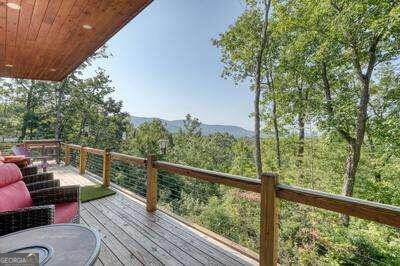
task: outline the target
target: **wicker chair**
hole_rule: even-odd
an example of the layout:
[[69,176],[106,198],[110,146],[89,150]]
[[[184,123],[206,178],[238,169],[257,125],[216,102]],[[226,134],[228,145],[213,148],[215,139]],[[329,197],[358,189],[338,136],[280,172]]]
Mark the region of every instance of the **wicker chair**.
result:
[[20,169],[23,176],[37,174],[38,172],[38,168],[37,166],[29,165],[31,160],[25,156],[23,155],[3,155],[1,151],[0,152],[0,163],[13,163],[17,165]]
[[59,180],[47,180],[29,183],[31,177],[22,177],[21,173],[16,165],[12,164],[2,164],[0,167],[0,235],[2,235],[29,228],[39,226],[55,223],[64,223],[68,222],[79,223],[80,193],[80,186],[69,186],[59,187]]
[[32,157],[32,155],[31,151],[27,148],[21,145],[16,145],[11,148],[13,155],[16,156],[24,156],[28,161],[28,165],[33,163],[35,161],[40,161],[39,166],[39,167],[43,169],[43,172],[47,172],[46,171],[49,165],[48,162],[48,156],[47,156]]
[[38,174],[38,167],[36,166],[28,166],[20,168],[21,172],[23,176],[32,175]]

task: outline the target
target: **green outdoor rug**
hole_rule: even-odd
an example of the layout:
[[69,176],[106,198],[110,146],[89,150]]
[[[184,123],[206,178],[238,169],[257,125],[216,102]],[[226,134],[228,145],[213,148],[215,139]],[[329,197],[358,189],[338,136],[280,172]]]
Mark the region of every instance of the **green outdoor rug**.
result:
[[116,192],[112,190],[101,185],[91,185],[89,186],[82,186],[81,188],[80,199],[81,197],[81,202],[86,202],[98,199],[112,195],[114,195]]

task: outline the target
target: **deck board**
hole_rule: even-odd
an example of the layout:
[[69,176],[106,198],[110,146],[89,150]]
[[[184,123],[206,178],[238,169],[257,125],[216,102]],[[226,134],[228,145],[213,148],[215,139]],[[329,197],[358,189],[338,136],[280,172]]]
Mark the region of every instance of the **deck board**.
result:
[[[97,260],[95,265],[105,265],[103,264],[112,265],[122,265],[119,261],[117,257],[113,255],[111,250],[106,245],[102,244],[100,248],[100,252]],[[83,219],[81,219],[81,224],[88,226],[91,226]],[[102,239],[104,239],[102,235],[101,234]],[[104,261],[105,263],[102,262]]]
[[[144,203],[118,190],[116,195],[81,204],[81,222],[91,227],[98,229],[102,239],[102,246],[96,265],[257,265],[258,262],[201,232],[175,219],[162,211],[151,213],[147,212]],[[93,185],[94,181],[78,174],[76,170],[71,167],[60,167],[50,169],[55,173],[55,178],[60,179],[61,185]]]
[[134,255],[134,254],[127,249],[109,230],[105,228],[103,224],[102,224],[91,214],[86,209],[81,212],[81,216],[82,220],[84,220],[86,224],[96,227],[99,231],[103,242],[103,246],[105,246],[109,249],[113,251],[113,255],[118,259],[117,262],[114,258],[114,262],[107,263],[107,264],[114,265],[133,264],[138,265],[142,264]]

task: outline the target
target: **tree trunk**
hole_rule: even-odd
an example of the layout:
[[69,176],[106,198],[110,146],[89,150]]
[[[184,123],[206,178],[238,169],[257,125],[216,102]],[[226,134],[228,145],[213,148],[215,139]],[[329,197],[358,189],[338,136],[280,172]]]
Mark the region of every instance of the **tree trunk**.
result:
[[299,177],[302,178],[304,177],[303,169],[304,151],[305,130],[305,116],[304,112],[300,111],[298,115],[298,125],[299,129],[298,136],[298,143],[297,162],[296,162],[299,172]]
[[28,89],[27,87],[23,85],[28,91],[25,107],[25,110],[23,118],[21,130],[21,134],[19,139],[20,141],[25,139],[27,134],[29,120],[31,115],[32,110],[32,103],[33,91],[32,84]]
[[262,173],[262,164],[261,151],[260,128],[260,109],[259,107],[260,103],[261,85],[262,65],[264,52],[266,48],[268,41],[268,17],[270,6],[271,0],[264,0],[265,11],[264,18],[264,23],[262,31],[260,48],[257,57],[256,73],[255,86],[254,109],[254,118],[255,126],[254,124],[255,136],[255,162],[256,166],[257,176],[260,180]]
[[275,140],[276,150],[276,157],[278,168],[281,168],[282,164],[281,156],[280,141],[279,131],[277,117],[277,107],[276,109],[277,104],[275,99],[274,98],[272,105],[273,123]]
[[[353,141],[349,143],[348,148],[348,154],[346,164],[346,173],[344,183],[342,189],[342,194],[346,196],[352,196],[353,194],[356,173],[360,157],[360,146],[354,141]],[[347,215],[342,215],[341,217],[343,225],[348,226],[349,224],[349,216]]]
[[271,93],[273,97],[272,104],[272,116],[274,133],[276,149],[276,159],[279,170],[280,169],[282,165],[281,154],[280,142],[279,129],[278,122],[277,105],[274,82],[273,77],[271,71],[268,71],[266,76],[267,78],[267,82]]
[[256,89],[255,91],[254,106],[254,113],[255,133],[254,137],[255,139],[255,162],[256,166],[257,176],[260,180],[262,173],[262,165],[261,150],[260,129],[260,113],[259,109],[260,93],[260,89]]
[[60,140],[61,138],[62,118],[62,103],[64,99],[64,91],[67,80],[67,78],[65,78],[57,89],[57,93],[56,110],[56,116],[55,135],[55,139]]
[[21,129],[21,134],[19,138],[19,141],[21,141],[25,139],[27,130],[27,115],[25,112],[23,119],[23,121]]
[[60,87],[57,91],[57,95],[56,110],[56,116],[55,135],[55,139],[59,140],[60,138],[61,140],[61,125],[62,121],[61,110],[61,104],[63,96],[63,93],[61,88]]

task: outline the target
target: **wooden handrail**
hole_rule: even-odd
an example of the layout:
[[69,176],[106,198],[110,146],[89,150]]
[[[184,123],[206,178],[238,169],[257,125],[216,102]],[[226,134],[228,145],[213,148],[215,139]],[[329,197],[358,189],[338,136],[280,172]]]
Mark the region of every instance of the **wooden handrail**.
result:
[[87,153],[98,155],[103,156],[105,152],[104,150],[93,148],[88,147],[84,147],[84,149],[85,149]]
[[1,142],[0,145],[2,147],[11,147],[15,145],[21,145],[21,143],[17,142]]
[[288,185],[278,184],[276,193],[278,198],[315,207],[324,209],[376,222],[400,228],[400,207],[373,202],[350,197],[318,191],[291,186]]
[[82,146],[81,145],[71,144],[63,144],[66,146],[70,147],[71,149],[80,150]]
[[245,190],[256,192],[260,192],[260,188],[261,184],[260,180],[253,179],[240,176],[232,175],[213,171],[197,168],[170,163],[162,161],[154,161],[154,167],[158,169],[173,173],[201,179],[212,183],[216,183],[225,185]]
[[24,140],[23,143],[25,145],[40,145],[44,144],[53,143],[57,144],[61,143],[61,141],[56,139],[41,139],[39,140]]
[[147,162],[147,161],[145,158],[137,157],[120,153],[112,152],[111,153],[111,160],[122,161],[126,163],[131,163],[140,166],[146,166]]

